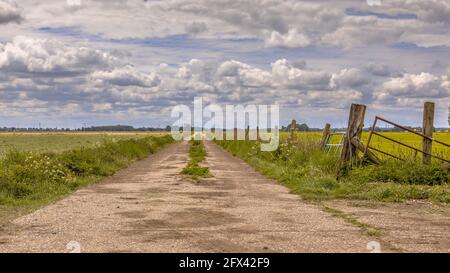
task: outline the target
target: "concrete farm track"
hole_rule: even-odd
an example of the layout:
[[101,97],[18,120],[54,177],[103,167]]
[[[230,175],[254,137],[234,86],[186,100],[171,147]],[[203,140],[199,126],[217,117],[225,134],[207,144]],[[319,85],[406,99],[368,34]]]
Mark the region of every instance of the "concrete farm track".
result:
[[[367,243],[379,239],[368,236],[359,228],[322,210],[320,206],[303,201],[299,196],[290,194],[286,188],[259,174],[249,166],[212,143],[205,143],[208,155],[204,164],[209,167],[214,177],[196,182],[180,174],[188,159],[188,142],[172,144],[158,153],[134,164],[102,182],[82,189],[66,198],[13,221],[0,231],[0,252],[68,252],[67,244],[72,241],[79,242],[82,252],[368,252]],[[429,245],[409,243],[405,249],[400,241],[393,240],[388,220],[383,221],[387,236],[379,238],[384,251],[450,251],[450,244],[448,240],[449,218],[441,217],[428,232],[435,236]],[[339,202],[339,209],[355,208]],[[380,209],[392,212],[387,204]],[[384,215],[375,211],[381,221]],[[448,215],[448,207],[444,207],[444,215]],[[416,219],[419,223],[424,219]]]

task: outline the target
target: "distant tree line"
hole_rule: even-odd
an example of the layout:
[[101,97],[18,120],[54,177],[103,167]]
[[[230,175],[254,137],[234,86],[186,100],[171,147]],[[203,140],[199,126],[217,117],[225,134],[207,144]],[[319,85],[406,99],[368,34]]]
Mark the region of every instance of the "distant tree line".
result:
[[0,127],[0,132],[80,132],[84,131],[89,132],[151,132],[170,131],[172,127],[168,126],[164,127],[166,128],[146,127],[134,128],[133,126],[123,125],[111,125],[107,126],[95,126],[78,128],[74,129],[66,128],[30,128],[8,127]]
[[92,131],[96,132],[100,131],[117,132],[134,132],[132,131],[141,132],[164,131],[168,131],[172,130],[170,126],[166,126],[165,128],[145,127],[135,128],[133,126],[123,125],[114,125],[110,126],[94,126],[80,129],[83,131]]
[[[91,132],[159,132],[163,131],[170,132],[172,127],[166,126],[165,128],[149,127],[142,127],[136,128],[132,126],[126,125],[108,125],[106,126],[95,126],[78,128],[74,129],[66,128],[31,128],[9,127],[0,127],[0,132],[84,132],[82,131]],[[296,132],[318,132],[323,130],[323,128],[311,128],[305,123],[301,124],[296,124]],[[399,128],[395,127],[376,127],[374,131],[383,132],[402,132],[403,130]],[[450,128],[434,128],[434,132],[448,132]],[[289,132],[291,129],[291,123],[287,126],[282,126],[281,131]],[[421,132],[422,128],[420,127],[406,127],[416,131]],[[333,131],[345,131],[347,128],[333,128]],[[371,127],[362,129],[364,131],[370,131]]]
[[[309,132],[320,131],[323,129],[317,128],[311,128],[305,123],[301,124],[297,124],[296,127],[296,131],[303,132]],[[281,131],[285,131],[287,132],[291,131],[291,124],[287,125],[289,126],[282,126],[282,127]]]
[[66,132],[75,131],[69,128],[29,128],[11,127],[0,127],[0,132]]

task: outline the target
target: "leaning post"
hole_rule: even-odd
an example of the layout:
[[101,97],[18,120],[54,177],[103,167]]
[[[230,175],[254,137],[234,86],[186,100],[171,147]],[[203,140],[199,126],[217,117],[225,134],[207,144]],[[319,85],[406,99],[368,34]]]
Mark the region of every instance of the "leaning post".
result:
[[345,167],[344,168],[345,175],[348,171],[349,167],[353,162],[357,160],[358,151],[358,147],[355,146],[353,139],[355,138],[360,141],[362,136],[362,133],[364,125],[364,119],[366,110],[366,106],[361,104],[352,104],[349,115],[348,125],[340,159],[338,163],[337,177],[339,177],[341,173],[341,167]]
[[331,125],[328,123],[327,122],[323,130],[323,134],[320,142],[320,146],[322,149],[325,148],[325,147],[327,140],[328,139],[331,132]]

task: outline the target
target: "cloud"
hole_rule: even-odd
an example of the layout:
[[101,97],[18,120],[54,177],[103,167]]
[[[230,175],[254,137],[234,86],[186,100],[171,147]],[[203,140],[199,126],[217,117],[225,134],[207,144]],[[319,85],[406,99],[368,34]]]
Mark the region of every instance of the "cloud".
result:
[[293,48],[297,48],[306,47],[312,45],[310,38],[302,33],[295,29],[292,29],[287,32],[288,33],[282,34],[276,31],[272,31],[271,35],[270,36],[266,41],[266,46],[269,47]]
[[390,2],[386,4],[395,9],[413,11],[417,15],[418,19],[424,21],[424,22],[450,24],[450,2],[443,0],[431,0],[425,1],[417,0],[413,0],[403,1],[398,0]]
[[23,21],[23,16],[22,18],[21,12],[17,6],[17,5],[10,2],[1,0],[0,3],[0,25],[4,24],[13,23],[19,23]]
[[[282,105],[299,106],[343,107],[352,101],[359,101],[363,99],[363,92],[355,89],[368,83],[369,79],[362,70],[354,69],[343,70],[337,73],[316,69],[307,68],[306,63],[297,61],[292,63],[285,59],[281,59],[272,63],[269,71],[235,60],[228,60],[218,63],[193,60],[180,66],[175,78],[164,78],[161,88],[173,87],[178,95],[181,89],[183,96],[188,97],[192,100],[194,96],[201,96],[214,103],[241,103],[264,104],[278,103]],[[167,96],[176,97],[169,89]]]
[[0,69],[10,72],[31,73],[54,73],[71,72],[75,73],[87,71],[94,69],[103,69],[111,67],[113,63],[118,61],[117,58],[102,51],[84,47],[78,47],[68,46],[61,42],[55,39],[35,39],[23,36],[16,36],[12,42],[0,46]]
[[412,109],[416,108],[420,109],[424,101],[432,101],[436,102],[438,106],[447,107],[450,102],[450,77],[446,75],[439,76],[424,72],[417,74],[410,74],[406,73],[399,77],[395,77],[382,82],[373,94],[373,104],[383,107],[395,106]]
[[392,69],[392,68],[385,64],[377,63],[371,63],[364,66],[364,70],[365,70],[369,73],[375,76],[382,77],[396,76],[399,74]]
[[388,94],[392,96],[400,97],[400,96],[416,98],[437,98],[450,96],[450,80],[448,76],[438,76],[423,72],[419,74],[405,74],[401,77],[393,78],[383,83],[381,89],[381,94]]
[[272,63],[272,75],[277,86],[282,86],[288,88],[298,88],[302,89],[307,88],[324,89],[328,89],[330,85],[331,73],[326,71],[318,70],[304,69],[295,67],[289,63],[286,59],[281,59]]
[[370,83],[370,79],[368,75],[361,70],[359,69],[353,68],[349,68],[351,69],[344,69],[342,70],[338,73],[334,73],[331,78],[330,87],[340,89],[345,88],[355,88],[353,89],[359,88]]
[[[0,45],[0,106],[8,115],[17,114],[24,115],[38,112],[42,115],[58,115],[62,117],[73,115],[105,114],[112,118],[120,116],[130,118],[147,113],[153,117],[162,115],[171,106],[182,103],[191,104],[194,97],[203,96],[205,103],[262,104],[278,103],[285,109],[299,109],[303,107],[311,107],[319,109],[346,109],[353,101],[372,105],[405,105],[409,103],[418,103],[425,99],[444,100],[448,101],[450,97],[450,82],[449,75],[439,75],[428,72],[418,73],[401,73],[387,65],[376,63],[330,67],[297,59],[293,61],[287,58],[274,59],[270,64],[262,65],[229,58],[219,60],[210,58],[194,59],[183,62],[152,66],[137,65],[128,57],[132,56],[126,51],[119,54],[115,51],[100,49],[98,43],[70,43],[55,39],[33,38],[20,35],[9,42]],[[36,108],[30,107],[35,102]]]
[[144,74],[138,71],[130,65],[118,68],[108,71],[96,71],[91,74],[91,78],[97,85],[110,84],[120,86],[133,86],[148,87],[152,87],[156,86],[160,84],[160,80],[158,76],[153,73],[149,75]]
[[185,31],[190,34],[197,34],[202,33],[207,31],[207,27],[205,23],[203,22],[193,22],[185,26]]
[[220,64],[217,70],[216,75],[219,79],[219,81],[223,81],[228,79],[228,82],[234,82],[246,87],[250,88],[263,87],[271,87],[271,74],[268,72],[261,69],[256,68],[244,63],[233,60],[229,60],[231,61],[226,61]]
[[101,1],[87,0],[75,9],[67,6],[66,1],[50,0],[44,3],[29,5],[30,0],[23,0],[21,5],[26,12],[29,25],[34,28],[48,27],[61,28],[69,26],[76,26],[84,33],[107,40],[143,39],[169,37],[176,35],[192,34],[194,36],[200,33],[202,38],[215,39],[232,38],[252,38],[261,40],[264,46],[278,48],[335,47],[350,49],[361,46],[388,45],[406,42],[428,47],[443,45],[450,46],[448,39],[450,19],[450,4],[445,0],[432,0],[428,1],[414,0],[404,0],[384,1],[380,6],[370,6],[364,1],[329,1],[325,0],[309,1],[288,0],[284,1],[244,0],[182,0],[160,1]]

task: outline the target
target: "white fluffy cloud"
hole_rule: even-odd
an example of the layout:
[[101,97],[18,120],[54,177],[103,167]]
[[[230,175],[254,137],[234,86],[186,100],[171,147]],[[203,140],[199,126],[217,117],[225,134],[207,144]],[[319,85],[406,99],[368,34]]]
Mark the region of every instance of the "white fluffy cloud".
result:
[[96,71],[92,73],[91,78],[95,83],[99,85],[110,84],[120,86],[132,86],[149,87],[153,87],[159,85],[160,81],[159,77],[154,73],[147,75],[138,71],[131,66],[127,65],[128,66],[113,69],[108,71]]
[[344,69],[337,73],[334,73],[331,78],[330,86],[335,89],[350,88],[359,88],[370,83],[370,76],[363,72],[362,70],[354,68]]
[[117,58],[107,53],[86,47],[77,47],[69,46],[55,39],[35,39],[23,36],[16,36],[12,42],[0,46],[0,68],[2,71],[17,72],[40,73],[77,72],[94,69],[108,68],[115,62],[117,62]]
[[327,71],[306,69],[297,68],[292,65],[285,59],[275,61],[272,65],[272,73],[274,80],[277,85],[282,86],[289,88],[301,88],[299,89],[316,88],[326,89],[330,86],[331,74]]
[[397,109],[397,107],[409,109],[420,109],[425,101],[434,101],[437,105],[441,107],[440,111],[445,111],[450,102],[450,77],[446,75],[435,75],[425,72],[417,74],[410,74],[406,73],[398,77],[388,79],[381,83],[373,94],[373,104],[379,107],[396,107],[393,109]]
[[[280,59],[273,62],[269,69],[260,68],[237,60],[226,60],[221,62],[193,59],[185,63],[177,64],[176,68],[166,69],[161,73],[156,70],[143,72],[124,59],[117,57],[110,52],[96,49],[89,46],[69,45],[54,39],[36,39],[25,37],[17,37],[13,41],[0,46],[0,76],[6,80],[0,85],[0,91],[7,95],[7,100],[14,101],[24,99],[31,100],[52,101],[56,103],[76,103],[85,111],[101,112],[128,109],[154,109],[150,107],[163,107],[183,102],[189,102],[196,96],[203,96],[208,102],[225,103],[235,102],[244,103],[278,103],[284,105],[310,106],[344,108],[352,102],[377,103],[388,100],[399,102],[406,99],[449,97],[450,78],[445,75],[434,75],[429,73],[413,74],[404,74],[398,77],[393,77],[389,67],[372,65],[361,68],[350,68],[331,70],[309,68],[305,62],[291,62],[286,59]],[[372,93],[374,87],[377,91]]]
[[383,83],[380,93],[398,97],[427,98],[437,98],[446,97],[450,96],[450,80],[448,76],[439,76],[433,75],[429,73],[422,73],[418,74],[405,74],[401,77],[393,78]]
[[272,75],[268,72],[261,69],[256,68],[244,63],[233,60],[229,61],[226,61],[220,64],[218,68],[216,73],[216,77],[223,83],[225,81],[232,83],[239,84],[245,87],[251,88],[266,87],[270,87],[272,83],[271,82]]
[[[82,0],[80,6],[68,6],[66,1],[52,0],[46,1],[24,0],[19,3],[26,13],[27,20],[32,27],[76,27],[89,34],[102,36],[106,39],[151,38],[183,34],[199,34],[208,38],[228,37],[243,38],[253,37],[262,40],[264,45],[268,47],[299,48],[317,46],[334,46],[348,48],[378,44],[382,45],[409,42],[424,46],[449,45],[450,3],[446,0],[405,0],[382,1],[382,5],[376,6],[367,5],[366,1],[329,1],[325,0],[309,1],[290,0],[282,1],[248,0],[179,0],[157,1],[112,1]],[[9,11],[5,17],[16,22],[20,15]]]
[[19,9],[16,4],[14,4],[8,1],[4,1],[2,0],[0,2],[0,25],[2,24],[15,23],[20,23],[23,19],[23,18]]
[[427,72],[400,74],[389,66],[378,64],[370,64],[359,67],[335,68],[315,68],[301,60],[276,59],[268,66],[260,66],[233,59],[227,59],[220,61],[205,59],[192,59],[187,62],[158,66],[154,69],[135,65],[128,59],[129,55],[101,49],[96,49],[94,45],[82,42],[73,44],[54,39],[33,38],[20,36],[9,42],[0,45],[0,107],[7,113],[24,115],[38,112],[42,114],[51,113],[61,116],[82,113],[90,114],[95,113],[128,116],[132,114],[138,116],[147,113],[158,115],[167,111],[167,107],[181,103],[190,104],[195,96],[203,96],[205,103],[262,104],[278,103],[283,107],[290,108],[313,107],[319,109],[345,109],[353,102],[382,105],[417,105],[425,99],[450,100],[450,82],[449,75],[440,75]]

